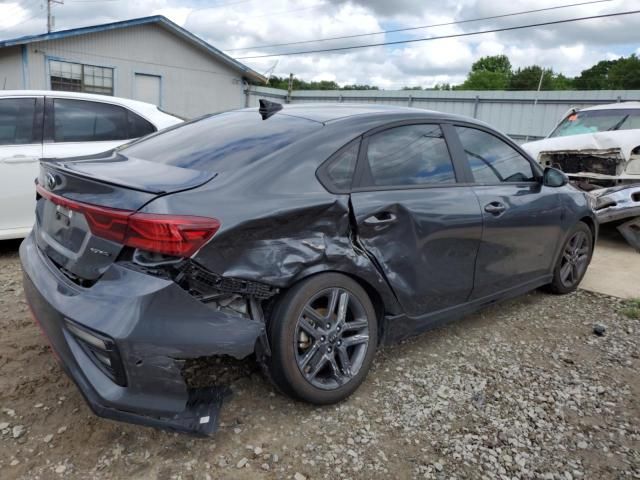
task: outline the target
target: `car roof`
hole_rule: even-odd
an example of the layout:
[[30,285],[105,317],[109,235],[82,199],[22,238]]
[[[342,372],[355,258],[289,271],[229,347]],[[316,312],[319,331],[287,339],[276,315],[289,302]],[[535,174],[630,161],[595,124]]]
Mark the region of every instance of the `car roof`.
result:
[[640,109],[640,101],[627,101],[625,102],[620,102],[611,104],[603,105],[599,105],[580,109],[580,111],[608,110],[615,109]]
[[74,92],[46,90],[0,90],[0,98],[17,97],[38,97],[45,96],[59,98],[66,98],[107,103],[127,108],[133,111],[151,121],[159,128],[163,128],[183,120],[176,116],[162,111],[156,105],[144,102],[115,96]]
[[[351,118],[357,116],[369,116],[374,115],[378,117],[396,117],[405,116],[408,118],[417,118],[435,120],[451,120],[470,121],[480,124],[484,124],[476,120],[461,116],[444,113],[436,111],[416,108],[388,105],[366,104],[353,104],[331,103],[315,104],[285,104],[278,114],[293,116],[322,123],[334,122]],[[256,109],[248,109],[250,110],[257,111]]]
[[0,97],[36,96],[49,96],[63,98],[69,98],[80,99],[112,103],[139,109],[145,109],[151,106],[156,108],[155,105],[145,102],[107,95],[94,94],[77,92],[46,90],[0,90]]

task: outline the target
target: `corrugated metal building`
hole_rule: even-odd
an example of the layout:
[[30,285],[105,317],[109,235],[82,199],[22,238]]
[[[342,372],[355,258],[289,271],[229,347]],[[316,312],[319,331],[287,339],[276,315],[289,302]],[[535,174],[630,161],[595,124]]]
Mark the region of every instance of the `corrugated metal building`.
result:
[[354,90],[306,90],[293,91],[289,98],[287,91],[265,87],[253,86],[248,92],[250,96],[248,105],[256,107],[260,98],[278,102],[305,103],[368,103],[406,106],[462,115],[479,119],[499,129],[518,141],[545,137],[565,114],[572,108],[579,109],[590,106],[640,100],[640,90],[558,91],[446,91],[426,90],[422,91],[402,90],[398,91]]
[[62,90],[104,94],[140,100],[156,104],[167,111],[190,118],[205,114],[244,106],[246,81],[265,82],[264,77],[162,16],[153,16],[131,20],[19,38],[0,42],[0,89],[15,89]]

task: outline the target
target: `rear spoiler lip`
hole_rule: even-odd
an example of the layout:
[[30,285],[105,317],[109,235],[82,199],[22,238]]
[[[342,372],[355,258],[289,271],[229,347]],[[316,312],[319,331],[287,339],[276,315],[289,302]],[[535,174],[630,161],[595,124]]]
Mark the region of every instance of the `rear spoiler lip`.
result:
[[111,178],[98,175],[92,175],[66,166],[66,163],[70,163],[68,158],[54,159],[46,159],[42,158],[40,162],[46,164],[47,168],[60,171],[66,174],[100,182],[105,184],[151,194],[162,195],[177,193],[200,187],[217,177],[218,173],[199,172],[202,178],[184,186],[173,189],[167,189],[153,188],[120,179],[116,181]]

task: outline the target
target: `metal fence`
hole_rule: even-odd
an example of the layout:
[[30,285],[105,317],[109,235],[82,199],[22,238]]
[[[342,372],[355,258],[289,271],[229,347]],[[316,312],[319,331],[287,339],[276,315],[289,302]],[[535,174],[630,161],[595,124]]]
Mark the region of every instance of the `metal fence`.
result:
[[[293,91],[289,103],[318,103],[322,102],[343,103],[380,104],[402,106],[434,110],[477,118],[493,126],[520,141],[545,137],[569,109],[627,101],[640,101],[640,90],[562,91],[430,91],[321,90],[317,91]],[[288,100],[286,91],[272,88],[252,86],[247,93],[247,106],[257,106],[260,98],[284,103]]]

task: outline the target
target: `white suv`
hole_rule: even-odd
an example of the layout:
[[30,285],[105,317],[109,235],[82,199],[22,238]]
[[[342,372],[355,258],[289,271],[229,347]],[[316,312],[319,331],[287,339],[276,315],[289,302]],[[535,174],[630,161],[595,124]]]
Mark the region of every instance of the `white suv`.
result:
[[2,184],[0,191],[0,239],[22,238],[28,234],[34,222],[35,196],[34,180],[38,173],[40,159],[72,157],[98,153],[112,149],[131,140],[181,122],[179,118],[162,112],[154,105],[132,100],[107,96],[70,92],[48,91],[0,91],[0,177]]

